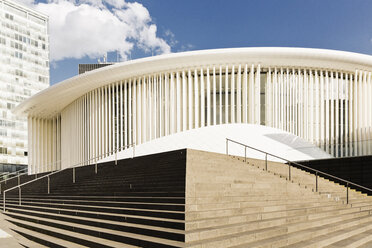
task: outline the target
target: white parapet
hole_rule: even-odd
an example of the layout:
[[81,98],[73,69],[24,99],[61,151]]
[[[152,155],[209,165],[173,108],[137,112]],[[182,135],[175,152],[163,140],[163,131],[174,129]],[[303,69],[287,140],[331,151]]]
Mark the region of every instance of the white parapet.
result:
[[[153,140],[139,145],[135,147],[135,153],[132,148],[120,152],[116,155],[112,155],[101,160],[98,162],[113,161],[115,158],[120,159],[129,158],[133,156],[140,156],[186,148],[226,154],[226,138],[236,141],[286,159],[292,161],[331,158],[332,156],[310,143],[299,137],[287,132],[278,129],[260,125],[250,124],[223,124],[225,125],[210,126],[186,131]],[[228,142],[228,155],[245,156],[245,148],[232,142]],[[261,159],[265,159],[265,154],[260,152],[247,148],[246,153],[247,157]],[[269,155],[267,160],[284,162]]]

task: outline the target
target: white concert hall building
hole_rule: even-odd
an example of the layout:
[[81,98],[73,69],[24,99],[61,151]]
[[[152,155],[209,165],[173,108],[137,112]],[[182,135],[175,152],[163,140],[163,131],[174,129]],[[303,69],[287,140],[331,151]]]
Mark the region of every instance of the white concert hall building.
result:
[[260,149],[292,159],[353,156],[372,154],[372,79],[372,56],[341,51],[301,48],[263,48],[237,48],[196,51],[163,55],[118,63],[65,80],[41,92],[22,103],[15,109],[15,113],[28,117],[29,165],[32,173],[61,169],[74,165],[112,158],[113,151],[119,150],[122,157],[131,153],[131,145],[135,144],[137,154],[145,154],[179,148],[191,148],[219,152],[225,152],[225,139],[230,137]]

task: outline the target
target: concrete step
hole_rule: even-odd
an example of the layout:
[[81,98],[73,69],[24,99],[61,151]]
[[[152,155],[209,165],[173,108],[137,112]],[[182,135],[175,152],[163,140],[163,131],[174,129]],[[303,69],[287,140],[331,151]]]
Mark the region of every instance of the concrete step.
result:
[[370,241],[358,247],[359,248],[372,248],[372,241]]
[[[350,219],[369,214],[368,212],[362,213],[357,210],[352,209],[348,209],[343,212],[336,213],[330,212],[325,216],[312,216],[312,219],[310,219],[306,216],[300,216],[289,218],[280,218],[270,219],[263,221],[262,220],[249,222],[245,223],[240,223],[216,227],[201,229],[186,233],[186,240],[191,241],[201,240],[205,239],[216,238],[222,234],[225,235],[229,234],[234,235],[239,233],[248,231],[261,230],[267,228],[285,227],[288,232],[292,232],[336,222]],[[192,240],[194,238],[197,240]]]
[[117,216],[128,215],[132,215],[143,216],[154,217],[183,220],[184,218],[184,212],[168,211],[158,210],[136,209],[124,209],[126,208],[116,209],[108,208],[104,210],[111,212],[96,211],[92,208],[87,207],[87,208],[77,210],[73,208],[69,209],[64,209],[49,207],[33,206],[23,205],[19,206],[18,204],[8,204],[5,206],[9,207],[21,209],[25,209],[38,211],[42,211],[54,213],[74,214],[77,215],[90,215],[88,214],[95,215]]
[[[237,248],[250,247],[254,248],[273,247],[289,247],[293,248],[302,247],[298,242],[305,242],[309,240],[317,241],[319,236],[325,235],[334,232],[353,227],[357,227],[365,223],[370,223],[372,220],[372,215],[367,218],[363,216],[353,218],[349,219],[314,227],[307,228],[299,231],[295,230],[289,233],[286,230],[284,233],[270,236],[268,235],[260,236],[261,238],[257,236],[250,242],[244,242],[244,238],[241,236],[232,242],[237,244],[231,247]],[[323,247],[321,246],[312,246],[315,247]]]
[[74,212],[73,211],[68,213],[59,212],[53,213],[44,211],[40,212],[41,211],[28,210],[16,208],[7,208],[8,213],[15,213],[33,216],[41,216],[39,217],[47,216],[52,219],[57,219],[70,218],[86,220],[90,219],[94,219],[98,222],[106,223],[104,222],[110,223],[110,221],[118,221],[121,223],[127,223],[159,227],[181,230],[184,230],[185,222],[182,220],[176,220],[164,218],[152,217],[143,216],[127,215],[113,215],[115,214],[105,216],[98,212],[93,212],[90,214],[86,213]]
[[[170,240],[180,241],[184,241],[184,231],[182,230],[173,229],[160,227],[145,225],[105,220],[107,221],[98,220],[90,218],[77,218],[69,216],[52,216],[43,214],[35,215],[15,213],[13,212],[8,212],[7,216],[11,217],[14,219],[21,219],[30,222],[42,224],[54,227],[63,229],[70,230],[68,223],[73,224],[74,228],[79,227],[82,229],[82,233],[87,233],[93,229],[91,228],[101,228],[100,230],[112,231],[113,230],[120,232],[143,235],[149,237],[162,238]],[[75,231],[75,229],[71,229],[71,231]]]
[[[323,246],[332,247],[356,247],[361,245],[371,240],[372,221],[365,223],[361,223],[357,225],[346,228],[346,227],[340,230],[338,230],[316,237],[316,239],[311,239],[306,241],[302,241],[291,245],[286,247],[290,248],[301,247],[307,248],[314,247],[325,247]],[[359,240],[355,240],[356,237]]]
[[[69,208],[76,207],[77,210],[81,207],[87,208],[91,208],[93,207],[99,209],[128,209],[132,208],[139,209],[165,210],[174,211],[184,211],[185,207],[184,204],[164,204],[166,203],[161,204],[153,203],[131,202],[123,202],[111,204],[106,204],[103,206],[98,204],[94,204],[90,203],[82,204],[83,202],[78,201],[60,202],[54,202],[56,201],[49,202],[30,200],[22,199],[21,203],[25,205],[36,206],[44,206],[65,208]],[[14,204],[20,203],[18,199],[7,199],[5,203]]]
[[[57,247],[55,248],[64,247],[78,248],[87,247],[93,247],[114,248],[119,248],[123,247],[123,244],[118,242],[113,241],[109,241],[104,239],[92,236],[81,234],[77,237],[75,232],[72,232],[55,228],[20,220],[7,217],[7,220],[11,223],[17,226],[14,231],[18,232],[28,238],[47,247]],[[127,247],[133,248],[139,246],[131,246],[131,245]]]
[[[56,235],[56,237],[63,236],[63,239],[76,243],[88,246],[110,247],[122,247],[126,244],[144,247],[181,247],[183,243],[176,241],[137,234],[114,230],[110,230],[98,227],[94,227],[75,223],[73,226],[68,222],[54,220],[51,223],[49,219],[39,218],[32,218],[25,216],[18,215],[16,220],[13,216],[9,221],[19,226],[50,235],[51,234]],[[27,220],[18,219],[22,217]],[[30,220],[33,219],[32,223],[26,219]]]
[[294,218],[297,216],[306,216],[310,219],[314,218],[314,216],[321,215],[325,213],[331,212],[340,213],[340,211],[347,211],[351,208],[346,208],[345,206],[340,204],[334,203],[333,205],[329,205],[321,207],[314,207],[286,210],[276,211],[264,213],[260,212],[252,214],[243,215],[223,216],[216,216],[209,218],[192,220],[188,220],[185,225],[187,225],[186,230],[191,230],[201,228],[205,228],[216,227],[216,228],[220,225],[225,225],[237,223],[245,223],[253,221],[264,221],[277,218],[283,218],[285,217],[290,218]]
[[[340,248],[338,247],[348,248],[361,247],[359,246],[365,245],[371,242],[371,246],[369,247],[372,247],[372,225],[371,223],[367,224],[367,230],[361,233],[359,229],[357,233],[358,234],[356,234],[352,236],[346,235],[342,237],[345,238],[328,246],[325,247],[327,248]],[[365,227],[360,226],[361,230]]]

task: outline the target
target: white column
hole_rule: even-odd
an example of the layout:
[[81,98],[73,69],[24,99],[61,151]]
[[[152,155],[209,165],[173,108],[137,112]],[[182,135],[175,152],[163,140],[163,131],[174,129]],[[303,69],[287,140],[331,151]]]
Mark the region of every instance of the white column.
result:
[[274,87],[274,110],[273,108],[275,118],[274,121],[274,126],[275,128],[279,128],[279,115],[280,111],[279,104],[279,99],[280,95],[278,77],[278,72],[276,66],[274,69],[273,85]]
[[231,108],[231,123],[236,123],[235,116],[235,67],[233,64],[232,68],[231,77],[231,104],[230,102]]
[[331,132],[330,137],[331,149],[331,153],[334,157],[335,153],[335,117],[334,119],[335,115],[335,75],[332,71],[331,73],[331,97],[330,95],[331,101],[331,119]]
[[169,78],[168,74],[165,74],[165,87],[164,85],[165,93],[165,113],[164,118],[165,128],[165,132],[164,136],[166,136],[170,134],[169,129],[169,124],[170,120],[169,115]]
[[214,65],[213,70],[213,110],[212,108],[213,114],[213,125],[216,125],[217,124],[216,115],[217,108],[216,103],[216,70]]
[[330,112],[330,81],[328,71],[326,71],[325,74],[326,93],[325,99],[326,101],[326,114],[325,119],[326,117],[325,132],[326,130],[325,136],[326,150],[329,154],[330,152]]
[[325,148],[324,143],[325,139],[325,135],[324,133],[325,128],[324,113],[325,115],[324,108],[324,87],[325,85],[323,71],[320,71],[319,78],[320,76],[320,144],[322,149],[324,149]]
[[353,111],[354,105],[353,100],[354,102],[354,89],[355,77],[353,77],[353,74],[349,74],[349,152],[351,156],[354,156],[355,155],[354,151],[354,146],[353,142],[354,136],[354,127],[353,129],[354,123],[354,116],[355,111]]
[[279,76],[280,82],[280,117],[280,129],[282,130],[286,130],[285,125],[285,116],[284,114],[285,110],[285,102],[284,91],[285,93],[284,85],[285,87],[284,81],[284,77],[283,68],[281,68],[280,71],[280,78]]
[[[119,128],[119,96],[119,82],[117,82],[116,85],[116,94],[115,92],[116,100],[116,107],[115,105],[116,111],[116,126],[115,130],[116,134],[116,142],[114,142],[115,146],[114,148],[117,149],[120,147],[119,142],[119,135],[120,133],[118,128]],[[100,146],[99,142],[98,145],[99,146]]]
[[204,77],[203,68],[201,68],[200,76],[200,80],[201,88],[200,87],[201,95],[201,113],[201,121],[200,126],[203,127],[205,126],[205,90]]
[[339,91],[338,96],[340,104],[340,127],[339,131],[340,135],[340,140],[339,144],[340,144],[339,150],[340,152],[339,156],[342,157],[344,156],[344,145],[343,147],[344,141],[344,121],[343,123],[344,116],[343,111],[344,113],[344,101],[345,97],[344,92],[344,77],[343,73],[340,73],[339,82]]
[[361,117],[362,121],[361,137],[361,142],[363,149],[363,155],[367,155],[368,149],[367,151],[368,133],[366,132],[367,128],[367,120],[368,116],[367,109],[367,104],[368,104],[366,100],[367,86],[367,73],[368,72],[364,71],[363,76],[363,81],[361,85],[361,96],[360,94],[361,108],[362,113]]
[[240,63],[238,67],[237,78],[237,85],[236,102],[236,123],[241,123],[242,119],[242,105],[241,107],[242,99],[242,95],[241,78],[241,65]]
[[148,83],[145,76],[142,78],[141,91],[141,108],[139,108],[139,110],[141,114],[141,143],[143,143],[147,141],[147,121],[148,113],[147,115],[148,110],[146,93],[147,93],[147,90],[146,90]]
[[354,112],[353,123],[353,130],[354,138],[353,136],[354,150],[354,156],[359,155],[358,136],[359,121],[358,118],[359,111],[358,96],[358,83],[359,79],[358,70],[355,71],[354,81],[353,100],[353,108]]
[[207,126],[210,126],[211,122],[211,95],[210,78],[210,74],[209,67],[207,67],[207,75],[206,79],[207,89],[207,112],[206,110],[207,118]]
[[223,105],[222,100],[222,66],[220,66],[219,69],[219,124],[222,124],[222,113],[223,115],[222,108]]
[[179,72],[176,72],[176,105],[177,109],[176,110],[176,131],[177,133],[181,131],[181,85]]
[[172,72],[170,75],[170,110],[169,114],[170,120],[170,134],[171,134],[175,133],[176,127],[176,123],[175,125],[176,119],[176,105],[175,92],[175,88],[174,75]]
[[194,74],[195,93],[195,98],[194,96],[195,102],[195,127],[193,128],[198,128],[199,126],[199,98],[200,100],[199,91],[198,77],[198,73],[197,69],[195,69]]
[[186,131],[187,129],[187,93],[187,87],[186,74],[184,69],[182,72],[182,108],[182,131]]
[[132,128],[132,124],[134,120],[134,113],[132,116],[132,103],[134,103],[134,101],[132,95],[132,81],[133,80],[129,79],[128,90],[128,127],[128,144],[132,144],[136,140],[133,138],[134,132]]
[[369,147],[369,153],[367,154],[372,154],[372,112],[372,95],[371,97],[372,91],[372,84],[371,79],[372,75],[371,72],[368,72],[368,87],[366,90],[366,101],[367,101],[366,105],[368,116],[368,121],[367,125],[368,131],[368,137],[367,135]]
[[265,99],[266,103],[265,110],[265,121],[267,126],[273,127],[272,119],[273,104],[272,106],[273,98],[273,93],[271,75],[271,69],[269,66],[267,74],[266,87]]
[[163,104],[163,99],[165,99],[163,92],[164,92],[163,81],[163,76],[161,73],[159,76],[159,137],[161,137],[165,136],[164,131],[164,124],[165,126],[164,117],[164,110],[165,108]]
[[226,66],[225,73],[225,124],[229,123],[229,113],[228,115],[229,107],[229,96],[228,98],[229,93],[228,76],[229,78],[228,73],[228,66]]
[[253,124],[255,123],[254,119],[255,120],[254,116],[255,114],[255,92],[254,94],[255,90],[254,71],[254,65],[252,64],[250,72],[249,89],[249,123]]
[[349,149],[349,102],[350,98],[349,93],[349,89],[350,85],[349,80],[349,74],[347,73],[345,73],[345,135],[345,156],[350,156]]
[[335,156],[338,157],[339,157],[339,75],[337,71],[335,74],[335,78],[334,82],[335,84],[334,89],[335,89],[334,93],[335,99]]
[[188,73],[188,88],[189,92],[188,93],[189,99],[188,103],[189,103],[188,111],[189,119],[189,130],[193,129],[193,113],[194,115],[193,106],[193,87],[191,71],[189,68]]
[[148,141],[152,139],[152,132],[153,124],[152,120],[153,118],[152,103],[153,99],[152,90],[152,83],[151,76],[148,76],[147,79],[147,84],[145,88],[145,98],[146,106],[145,106],[147,114],[146,119],[146,126],[145,130],[146,134],[146,141]]
[[125,147],[125,150],[127,148],[128,144],[128,137],[130,137],[130,128],[128,128],[128,122],[130,121],[130,117],[128,119],[128,112],[129,112],[129,116],[130,114],[130,110],[128,111],[128,102],[130,107],[130,104],[131,99],[132,98],[128,97],[128,90],[130,95],[130,90],[128,87],[128,81],[126,80],[122,86],[121,84],[121,89],[124,95],[124,97],[120,98],[124,101],[124,105],[121,102],[121,109],[124,107],[124,114],[122,110],[122,114],[121,121],[123,121],[123,113],[124,115],[124,128],[122,123],[121,127],[122,131],[124,131],[124,135],[122,134],[124,140],[122,141],[125,141],[120,144]]
[[244,70],[243,87],[242,91],[243,93],[243,123],[248,123],[248,109],[247,107],[248,103],[247,99],[248,101],[248,66],[246,63]]
[[258,64],[256,73],[255,84],[256,91],[255,98],[256,105],[255,108],[255,118],[256,122],[254,122],[258,125],[260,125],[260,113],[261,115],[260,100],[261,85],[260,68],[260,64]]
[[319,81],[320,81],[319,78],[317,70],[315,70],[315,111],[314,109],[315,115],[315,143],[318,147],[320,144],[320,98]]

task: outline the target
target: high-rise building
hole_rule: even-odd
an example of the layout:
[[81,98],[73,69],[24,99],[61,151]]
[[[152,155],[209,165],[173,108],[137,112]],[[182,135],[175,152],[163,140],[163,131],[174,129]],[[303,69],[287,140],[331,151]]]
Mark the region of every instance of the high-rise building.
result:
[[10,0],[0,0],[0,172],[3,171],[15,170],[17,166],[23,165],[27,165],[27,119],[22,117],[18,117],[12,114],[12,109],[19,103],[43,89],[49,87],[49,48],[48,25],[48,17],[27,7],[21,5]]

